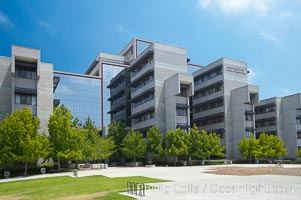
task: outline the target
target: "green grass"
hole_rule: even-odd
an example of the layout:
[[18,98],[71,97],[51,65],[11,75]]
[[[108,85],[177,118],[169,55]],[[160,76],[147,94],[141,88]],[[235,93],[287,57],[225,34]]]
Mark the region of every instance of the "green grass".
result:
[[17,197],[21,197],[21,199],[62,199],[66,198],[71,199],[75,198],[80,199],[84,198],[87,199],[133,199],[133,198],[124,196],[118,194],[119,192],[126,191],[126,185],[128,181],[146,183],[163,182],[164,180],[155,179],[144,177],[138,177],[109,178],[102,176],[91,176],[89,177],[74,178],[70,177],[58,177],[27,180],[12,182],[4,183],[0,183],[0,199],[11,198],[13,199]]

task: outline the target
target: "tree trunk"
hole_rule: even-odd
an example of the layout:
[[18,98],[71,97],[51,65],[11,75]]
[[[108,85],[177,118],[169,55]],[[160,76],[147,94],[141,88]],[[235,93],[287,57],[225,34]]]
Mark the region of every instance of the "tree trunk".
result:
[[28,162],[26,160],[25,165],[24,176],[27,176],[28,175],[27,170],[28,172]]
[[58,172],[60,172],[60,158],[58,158]]
[[252,158],[250,154],[249,159],[249,164],[251,164],[251,158]]

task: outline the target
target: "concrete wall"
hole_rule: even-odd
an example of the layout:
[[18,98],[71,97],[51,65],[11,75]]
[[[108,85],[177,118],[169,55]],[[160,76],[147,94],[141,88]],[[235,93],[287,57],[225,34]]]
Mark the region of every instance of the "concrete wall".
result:
[[296,158],[296,156],[295,152],[297,148],[297,139],[296,118],[296,108],[301,108],[301,94],[294,94],[296,95],[292,95],[285,97],[282,98],[282,107],[281,111],[283,131],[282,136],[284,142],[286,147],[288,148],[288,153],[287,158]]
[[[166,80],[164,85],[165,95],[165,131],[177,129],[176,128],[177,123],[186,123],[190,124],[189,110],[187,107],[187,116],[177,116],[176,111],[176,104],[182,102],[180,103],[185,104],[189,106],[189,97],[193,95],[193,77],[189,75],[185,74],[179,74],[179,73],[174,75]],[[180,85],[183,84],[189,85],[188,97],[184,97],[176,96],[181,93],[180,92]]]
[[232,130],[233,144],[232,146],[228,145],[227,146],[229,152],[233,152],[232,154],[233,158],[241,158],[241,156],[238,150],[238,145],[241,140],[245,137],[246,137],[246,128],[248,127],[255,128],[254,125],[254,121],[255,119],[253,117],[253,121],[245,121],[245,111],[253,111],[253,106],[250,99],[250,94],[258,94],[259,90],[259,88],[255,86],[250,86],[248,85],[232,90],[231,95],[231,108],[232,118],[231,116],[232,124]]
[[49,118],[51,113],[52,115],[53,107],[53,65],[48,63],[41,63],[40,67],[40,79],[38,80],[37,87],[38,91],[37,98],[37,115],[39,118],[41,123],[40,126],[40,132],[47,131],[48,129],[47,125]]
[[6,115],[11,113],[11,104],[12,88],[11,83],[12,83],[11,64],[11,58],[5,57],[0,57],[0,102],[0,121],[2,121],[5,117]]
[[166,133],[165,118],[166,114],[165,113],[165,94],[164,81],[168,78],[178,73],[186,73],[187,69],[186,64],[187,66],[187,61],[186,50],[179,48],[161,44],[155,42],[153,45],[154,54],[155,80],[155,124],[157,128],[159,128],[162,133]]

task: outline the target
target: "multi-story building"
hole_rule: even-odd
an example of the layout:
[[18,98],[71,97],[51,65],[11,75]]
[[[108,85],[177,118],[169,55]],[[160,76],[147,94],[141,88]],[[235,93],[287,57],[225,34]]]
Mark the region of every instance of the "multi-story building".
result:
[[297,148],[301,149],[301,93],[283,97],[275,97],[263,100],[259,103],[255,105],[256,119],[256,137],[258,138],[263,131],[264,133],[276,135],[282,139],[285,145],[288,150],[288,154],[285,158],[296,158],[296,154],[295,152]]
[[110,111],[107,113],[111,115],[111,122],[117,121],[121,121],[125,123],[126,127],[131,127],[131,120],[129,119],[130,113],[130,94],[129,87],[126,86],[129,84],[129,77],[128,68],[125,68],[114,77],[111,81],[107,88],[110,88],[110,98],[107,100],[110,101]]
[[230,59],[222,58],[214,62],[193,73],[194,79],[193,115],[193,122],[197,125],[200,130],[204,129],[208,132],[215,132],[220,135],[222,144],[226,146],[227,158],[239,158],[239,154],[237,148],[239,141],[244,137],[250,135],[249,133],[254,131],[254,112],[253,105],[258,102],[258,87],[248,85],[247,78],[248,71],[246,63]]
[[[148,130],[151,126],[156,126],[164,133],[168,130],[179,127],[187,130],[190,125],[189,106],[189,97],[193,95],[193,77],[187,74],[187,61],[186,50],[181,48],[171,46],[147,41],[142,42],[149,44],[138,54],[136,51],[138,42],[142,40],[134,39],[126,46],[124,52],[134,51],[131,55],[129,61],[130,67],[119,74],[112,80],[109,86],[111,89],[111,96],[109,99],[111,102],[111,109],[110,113],[115,114],[119,111],[117,115],[111,116],[112,121],[120,120],[125,121],[130,118],[131,128],[144,132]],[[118,101],[116,108],[113,103],[114,100]],[[125,111],[129,106],[130,112]]]
[[0,57],[0,121],[4,119],[7,113],[8,115],[15,110],[25,107],[29,107],[32,111],[33,115],[39,117],[41,124],[40,132],[46,131],[47,133],[48,128],[47,126],[50,114],[52,114],[53,108],[59,105],[64,105],[72,112],[73,116],[77,118],[82,122],[89,116],[99,128],[101,124],[100,96],[101,86],[99,77],[76,74],[58,71],[53,71],[53,64],[41,62],[40,51],[41,50],[16,46],[12,46],[12,57]]
[[41,131],[47,131],[47,123],[53,108],[59,105],[64,105],[82,122],[89,116],[94,122],[96,126],[103,130],[113,121],[124,121],[128,127],[144,132],[152,126],[159,128],[162,133],[179,127],[186,130],[195,123],[201,129],[218,133],[222,139],[222,144],[227,146],[226,151],[228,158],[240,158],[237,150],[238,142],[244,137],[249,136],[255,131],[257,138],[261,132],[277,135],[282,138],[289,151],[288,158],[295,158],[295,150],[301,147],[301,94],[292,95],[287,97],[266,99],[259,103],[258,87],[248,85],[247,78],[248,70],[245,62],[222,58],[206,66],[191,64],[185,49],[135,38],[129,42],[118,55],[99,53],[84,75],[52,70],[54,65],[41,61],[40,50],[16,46],[12,46],[12,57],[0,57],[0,120],[4,119],[6,114],[25,106],[31,108],[33,115],[39,116],[41,123]]
[[47,131],[47,125],[49,117],[53,109],[53,65],[48,63],[41,62],[40,57],[40,51],[36,49],[27,48],[16,46],[12,46],[12,57],[0,57],[0,108],[0,120],[4,119],[7,113],[10,113],[15,110],[25,107],[29,107],[34,115],[40,118],[41,125],[40,131]]

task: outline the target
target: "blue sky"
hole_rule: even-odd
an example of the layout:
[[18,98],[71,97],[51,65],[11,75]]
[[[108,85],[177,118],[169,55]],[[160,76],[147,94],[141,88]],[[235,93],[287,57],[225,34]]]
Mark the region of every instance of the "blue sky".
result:
[[260,98],[266,98],[276,96],[283,96],[295,93],[301,92],[301,65],[299,61],[301,54],[301,0],[166,0],[162,1],[156,0],[147,1],[135,0],[120,1],[114,0],[107,1],[95,0],[48,0],[0,0],[0,55],[10,56],[12,44],[42,49],[42,61],[53,63],[56,70],[78,73],[84,73],[98,52],[117,53],[125,46],[132,37],[136,37],[186,48],[192,63],[206,65],[221,57],[226,57],[241,60],[247,62],[250,72],[250,84],[260,85]]

